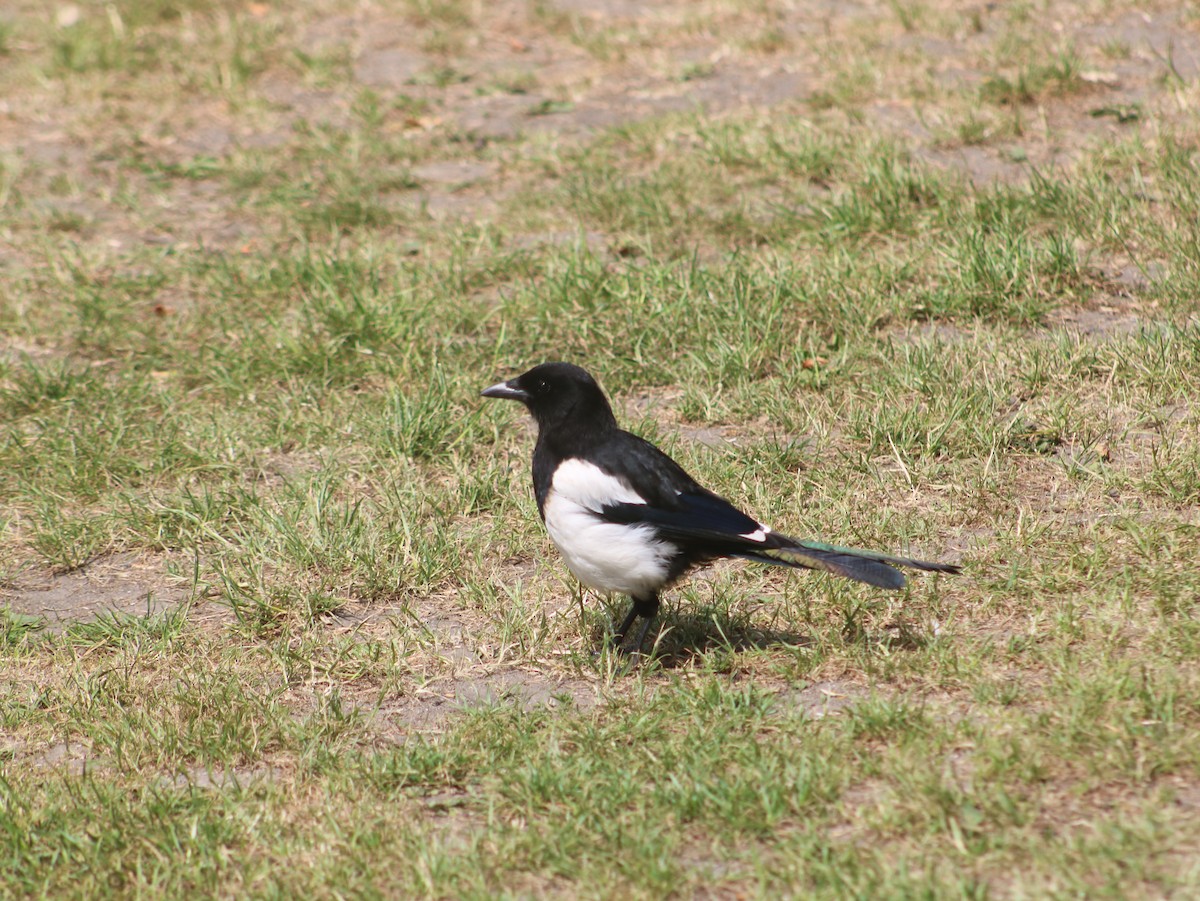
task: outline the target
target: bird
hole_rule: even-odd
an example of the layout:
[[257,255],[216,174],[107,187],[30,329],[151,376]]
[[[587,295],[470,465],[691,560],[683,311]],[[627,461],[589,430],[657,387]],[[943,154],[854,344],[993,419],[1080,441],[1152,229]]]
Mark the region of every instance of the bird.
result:
[[787,537],[738,509],[731,502],[698,484],[679,464],[652,443],[619,427],[608,399],[593,376],[580,366],[565,362],[548,362],[482,390],[482,397],[519,401],[528,409],[538,428],[532,460],[532,477],[537,509],[551,540],[579,582],[604,594],[627,594],[633,605],[610,639],[623,652],[627,634],[640,617],[644,623],[628,653],[639,654],[660,607],[660,593],[694,567],[719,558],[730,557],[830,573],[886,589],[903,589],[907,580],[897,567],[956,574],[961,567]]

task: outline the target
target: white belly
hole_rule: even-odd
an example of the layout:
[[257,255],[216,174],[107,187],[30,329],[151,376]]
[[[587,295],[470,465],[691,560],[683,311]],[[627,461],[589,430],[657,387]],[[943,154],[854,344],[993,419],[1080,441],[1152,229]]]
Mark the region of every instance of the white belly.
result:
[[670,563],[677,550],[673,545],[656,539],[654,528],[644,525],[625,525],[606,522],[595,513],[607,503],[618,502],[640,504],[645,501],[624,484],[591,464],[578,460],[570,460],[563,463],[556,472],[544,506],[545,522],[550,537],[577,578],[587,586],[603,592],[618,592],[641,598],[656,592],[666,579]]

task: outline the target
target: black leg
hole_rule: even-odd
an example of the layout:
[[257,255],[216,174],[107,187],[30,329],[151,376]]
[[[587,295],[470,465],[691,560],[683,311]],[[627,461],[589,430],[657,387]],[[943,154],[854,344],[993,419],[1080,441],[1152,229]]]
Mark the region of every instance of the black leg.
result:
[[639,633],[636,645],[632,648],[631,653],[641,654],[649,630],[654,620],[653,615],[645,618],[644,623]]
[[617,629],[613,637],[612,642],[614,646],[619,649],[623,644],[628,631],[638,616],[638,610],[637,603],[634,602],[627,616]]
[[649,629],[657,613],[659,606],[659,600],[657,594],[644,599],[634,598],[630,611],[615,632],[613,639],[613,646],[621,650],[628,632],[638,617],[642,617],[645,621],[639,633],[637,642],[630,652],[635,653],[639,652],[644,644]]

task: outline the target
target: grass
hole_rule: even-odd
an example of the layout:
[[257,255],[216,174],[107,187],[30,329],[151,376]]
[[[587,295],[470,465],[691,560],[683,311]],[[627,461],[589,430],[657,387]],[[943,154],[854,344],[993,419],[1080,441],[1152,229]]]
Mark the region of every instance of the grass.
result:
[[[1185,897],[1196,893],[1200,633],[1196,621],[1200,446],[1196,118],[1192,86],[1103,19],[1055,5],[963,14],[936,3],[890,3],[886,17],[826,16],[818,37],[789,6],[771,3],[668,4],[651,16],[407,1],[382,20],[332,1],[301,10],[197,1],[81,6],[73,24],[26,6],[0,26],[6,112],[31,128],[0,154],[0,492],[0,895],[47,897],[206,894],[435,897]],[[586,362],[613,396],[622,422],[663,446],[702,481],[789,533],[963,563],[961,578],[921,577],[896,596],[817,577],[720,562],[668,593],[653,658],[634,668],[601,647],[625,601],[583,594],[552,553],[528,486],[532,432],[512,407],[480,401],[481,387],[551,357]],[[379,35],[431,58],[429,76],[368,88],[355,82],[356,60]],[[1134,117],[1089,114],[1130,105],[1085,75],[1117,58],[1140,89]],[[802,68],[804,93],[769,107],[720,99]],[[444,185],[423,163],[483,163],[470,185]],[[37,604],[74,592],[91,607],[64,624]],[[619,93],[632,101],[628,117],[590,119]],[[961,150],[990,161],[994,179],[949,158]],[[914,110],[913,128],[887,126],[894,110]],[[1083,16],[1095,32],[1054,30]]]

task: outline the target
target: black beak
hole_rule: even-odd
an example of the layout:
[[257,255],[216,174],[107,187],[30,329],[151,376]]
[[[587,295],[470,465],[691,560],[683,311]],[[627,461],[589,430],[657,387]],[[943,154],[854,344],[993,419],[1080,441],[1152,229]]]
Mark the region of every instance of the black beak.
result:
[[529,394],[523,390],[513,386],[511,382],[502,382],[487,388],[481,392],[481,396],[491,398],[509,399],[513,400],[524,401],[529,400]]

